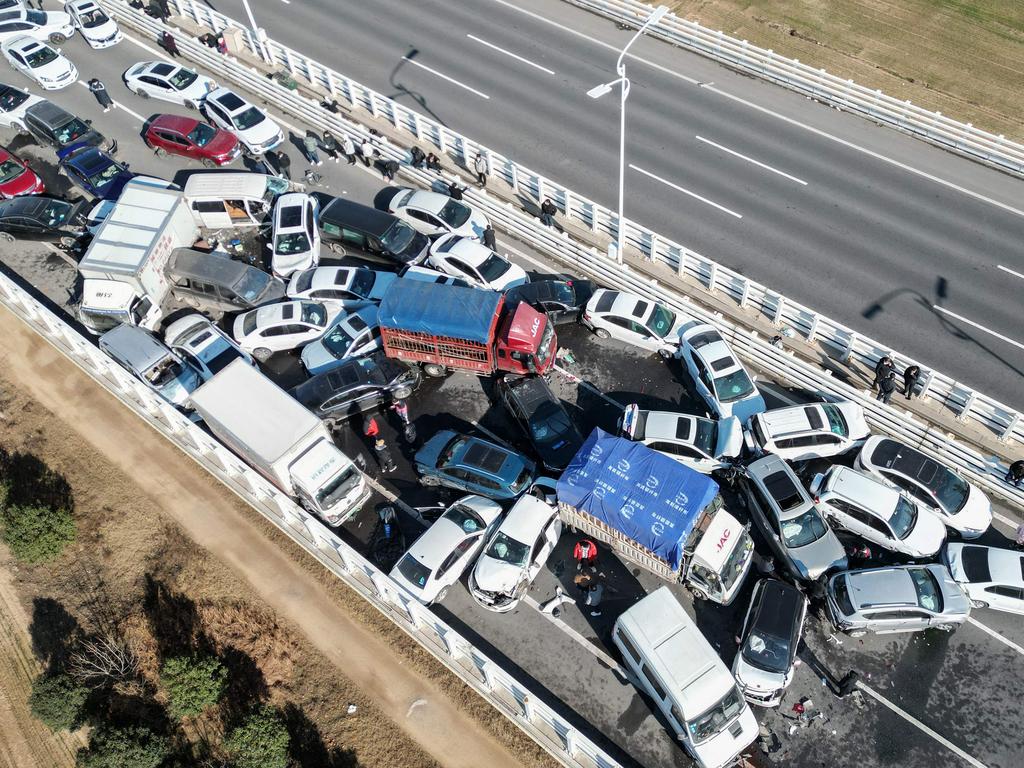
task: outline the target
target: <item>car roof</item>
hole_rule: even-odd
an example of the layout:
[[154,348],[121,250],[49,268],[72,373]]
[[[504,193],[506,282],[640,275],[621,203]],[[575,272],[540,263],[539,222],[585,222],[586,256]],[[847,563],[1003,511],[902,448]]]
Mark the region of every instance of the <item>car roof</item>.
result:
[[338,316],[343,319],[337,319],[331,324],[336,328],[342,328],[353,337],[364,330],[368,327],[374,327],[379,325],[378,315],[379,309],[377,305],[371,305],[359,309],[353,312]]
[[830,468],[827,491],[856,503],[877,516],[887,520],[895,508],[900,495],[898,491],[874,476],[840,465],[836,465]]
[[187,134],[201,121],[194,118],[187,116],[171,114],[159,114],[149,125],[150,130],[157,127],[176,131]]
[[278,324],[287,321],[299,321],[301,316],[301,305],[311,303],[307,300],[296,299],[262,306],[250,311],[256,313],[257,328],[272,324]]
[[1009,585],[1024,586],[1024,553],[1019,551],[992,547],[985,547],[988,551],[988,558],[989,570],[992,577],[992,581]]
[[471,266],[478,267],[493,255],[492,251],[483,244],[458,235],[442,236],[444,250],[437,248],[436,243],[432,251],[457,257]]
[[848,592],[858,611],[878,606],[897,605],[917,605],[917,592],[907,567],[891,567],[848,572],[847,577]]
[[100,341],[106,347],[117,351],[120,357],[129,365],[139,371],[145,371],[162,360],[170,354],[168,348],[148,332],[137,326],[121,324],[101,336]]
[[774,579],[765,579],[760,584],[755,612],[752,617],[750,629],[757,629],[765,634],[786,640],[790,639],[794,629],[793,624],[798,617],[805,602],[805,598],[798,588],[788,583]]
[[66,110],[51,101],[43,100],[28,107],[26,111],[39,121],[52,125],[62,123],[74,118],[75,116]]
[[3,44],[3,48],[10,50],[16,50],[22,53],[30,53],[41,48],[49,48],[50,46],[41,41],[26,35],[21,35],[7,41]]
[[348,199],[338,197],[331,197],[322,193],[312,193],[314,197],[320,202],[320,211],[319,218],[321,222],[353,226],[379,238],[385,235],[400,219],[389,213]]
[[232,114],[252,106],[249,102],[230,89],[226,88],[219,88],[208,95],[206,100],[214,100],[226,109]]
[[508,389],[510,395],[526,409],[528,414],[541,403],[548,402],[557,402],[558,400],[546,382],[540,377],[527,376],[518,377],[510,376],[503,379],[503,383]]
[[769,410],[755,415],[772,439],[817,431],[828,431],[827,422],[819,404],[813,403]]
[[11,200],[0,201],[0,215],[36,216],[48,205],[53,202],[58,202],[67,205],[72,205],[66,201],[48,197],[36,196],[20,196]]
[[[665,440],[675,442],[692,443],[696,431],[697,417],[692,415],[663,411],[643,411],[644,417],[643,438]],[[712,421],[707,418],[702,421]]]
[[808,506],[813,506],[813,501],[793,470],[784,460],[774,454],[770,454],[747,465],[746,469],[749,476],[756,478],[767,491],[774,502],[778,502],[777,495],[783,491],[789,492],[793,486],[801,498],[801,503],[779,513],[779,518],[784,521],[807,511]]
[[695,354],[701,357],[711,370],[713,378],[717,378],[721,375],[734,371],[742,367],[726,341],[722,340],[713,342],[694,350]]
[[546,523],[552,518],[554,511],[547,503],[528,494],[519,498],[509,512],[499,528],[505,534],[521,542],[531,545]]
[[542,279],[516,286],[506,292],[506,297],[529,301],[541,301],[559,298],[558,291],[559,286],[567,286],[571,289],[573,284],[570,280]]
[[296,193],[287,193],[278,197],[274,205],[275,231],[286,230],[303,230],[306,217],[307,203],[309,199],[308,194]]
[[453,456],[453,463],[470,467],[496,478],[503,478],[501,471],[508,460],[514,456],[512,452],[494,444],[474,437],[468,437],[460,448],[457,458]]
[[[354,387],[377,382],[375,372],[389,367],[390,359],[385,356],[383,350],[375,350],[373,353],[345,360],[330,370],[313,376],[292,389],[293,396],[305,404],[318,405],[328,397]],[[385,374],[384,379],[390,378]]]
[[430,191],[420,190],[415,190],[407,202],[405,207],[412,207],[420,209],[430,213],[438,214],[452,198],[443,194]]
[[648,317],[651,313],[654,302],[638,295],[619,291],[604,291],[598,290],[588,303],[588,309],[593,303],[593,311],[601,312],[642,321]]
[[869,439],[864,448],[867,460],[874,466],[891,469],[925,486],[932,487],[937,477],[941,479],[943,473],[953,473],[948,468],[917,450],[904,444],[886,437],[877,436]]

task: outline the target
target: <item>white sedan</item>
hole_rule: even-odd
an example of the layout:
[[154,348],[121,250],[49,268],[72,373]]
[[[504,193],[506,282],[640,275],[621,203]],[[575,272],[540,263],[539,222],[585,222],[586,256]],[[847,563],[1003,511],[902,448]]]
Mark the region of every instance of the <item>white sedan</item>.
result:
[[440,236],[430,247],[428,260],[431,266],[451,276],[465,279],[472,284],[478,287],[501,291],[529,282],[529,278],[524,269],[500,256],[479,242],[454,234]]
[[743,429],[736,416],[720,420],[713,420],[688,414],[660,411],[640,410],[636,403],[626,406],[619,427],[626,436],[651,448],[698,472],[706,474],[732,466],[743,448]]
[[649,299],[633,294],[605,289],[595,291],[585,306],[581,318],[582,324],[587,327],[600,339],[613,338],[661,355],[666,358],[671,357],[678,349],[680,328],[689,318],[682,318],[667,308]]
[[59,51],[48,44],[27,36],[22,35],[6,41],[0,47],[0,51],[12,66],[36,82],[45,90],[57,90],[62,89],[76,82],[78,78],[78,71],[74,64]]
[[276,199],[273,214],[273,236],[269,246],[272,251],[271,267],[274,275],[286,279],[296,271],[316,267],[319,262],[321,240],[317,217],[319,205],[315,198],[307,194],[295,192],[282,195]]
[[501,524],[489,539],[469,578],[470,593],[478,603],[489,610],[503,613],[513,610],[525,594],[553,551],[562,530],[562,523],[555,507],[531,495],[521,496]]
[[698,323],[687,328],[682,334],[677,356],[682,358],[698,393],[705,401],[710,412],[718,418],[737,416],[744,424],[752,415],[766,411],[766,404],[754,382],[719,332],[710,324]]
[[950,542],[943,553],[943,559],[953,578],[965,592],[974,608],[986,608],[1024,615],[1024,555],[1021,551],[970,544]]
[[308,269],[293,273],[288,284],[287,294],[290,298],[320,301],[331,301],[342,302],[347,309],[368,303],[379,303],[391,284],[399,277],[392,272],[378,271],[362,267],[335,267],[331,266]]
[[234,133],[246,149],[253,155],[260,155],[284,142],[284,134],[280,126],[263,111],[229,89],[220,88],[208,94],[203,104],[203,109],[206,115],[216,126]]
[[75,27],[79,30],[82,36],[92,49],[101,49],[113,46],[123,39],[123,35],[115,21],[106,14],[94,0],[71,0],[65,3],[65,9]]
[[235,342],[203,315],[197,313],[187,315],[169,324],[164,331],[164,340],[168,347],[176,352],[201,374],[204,381],[208,380],[236,359],[244,359],[249,365],[254,365],[252,357],[241,350]]
[[502,515],[502,507],[495,501],[476,495],[467,495],[455,502],[412,545],[390,572],[390,577],[425,605],[443,601],[450,587],[456,583],[483,547],[485,538]]
[[429,236],[452,234],[480,240],[488,223],[484,215],[466,203],[435,192],[393,187],[385,187],[374,197],[374,207],[403,219],[420,232]]
[[328,371],[338,366],[342,361],[367,354],[383,347],[378,320],[378,306],[370,305],[349,314],[338,314],[320,338],[307,345],[301,353],[301,362],[306,371],[312,375]]
[[13,9],[0,13],[0,43],[20,36],[24,36],[43,41],[59,44],[65,41],[75,33],[71,17],[65,12],[46,12],[39,10]]
[[190,109],[198,109],[209,93],[216,91],[218,87],[215,81],[194,71],[172,63],[159,61],[137,63],[124,72],[123,79],[128,89],[142,98],[153,98],[184,106]]
[[239,315],[234,321],[233,335],[240,348],[251,353],[259,362],[264,362],[275,352],[291,350],[306,345],[323,335],[332,320],[340,310],[339,306],[326,303],[303,301],[287,301],[259,307]]
[[25,124],[25,114],[28,108],[44,100],[40,97],[33,95],[12,86],[0,84],[0,127],[11,127],[23,131]]

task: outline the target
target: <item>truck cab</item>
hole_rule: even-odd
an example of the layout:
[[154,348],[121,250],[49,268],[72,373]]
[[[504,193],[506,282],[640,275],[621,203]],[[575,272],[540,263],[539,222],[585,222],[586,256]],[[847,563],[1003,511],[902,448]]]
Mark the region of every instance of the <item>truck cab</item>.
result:
[[522,375],[547,373],[554,364],[556,345],[554,326],[545,314],[522,302],[517,305],[513,311],[507,313],[498,336],[496,346],[498,369]]
[[706,598],[723,605],[729,605],[738,593],[751,564],[754,546],[749,533],[749,526],[744,526],[723,508],[720,495],[706,512],[695,530],[691,540],[693,548],[688,561],[688,567],[685,575],[686,581],[698,598]]
[[78,318],[87,329],[95,334],[101,334],[121,324],[135,325],[151,330],[155,329],[162,318],[161,308],[153,303],[149,297],[137,295],[133,286],[127,283],[111,280],[84,280],[82,290],[82,297],[78,312]]
[[338,526],[362,506],[369,491],[354,464],[329,441],[323,438],[293,462],[289,469],[295,493],[303,507],[320,517],[330,526]]

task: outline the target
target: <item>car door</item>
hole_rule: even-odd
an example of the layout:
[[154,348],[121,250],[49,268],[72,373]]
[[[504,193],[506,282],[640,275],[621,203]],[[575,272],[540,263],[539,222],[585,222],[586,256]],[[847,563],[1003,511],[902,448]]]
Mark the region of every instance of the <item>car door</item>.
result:
[[197,150],[196,146],[186,137],[171,131],[164,131],[162,134],[168,148],[174,153],[187,156],[194,156]]
[[35,79],[20,52],[12,50],[8,50],[8,55],[10,58],[11,62],[16,69]]
[[687,357],[688,365],[694,385],[701,397],[711,405],[712,410],[716,410],[716,402],[713,392],[713,382],[709,372],[701,359],[692,349],[687,349]]
[[1020,614],[1024,614],[1024,589],[1005,585],[992,585],[985,588],[984,602],[988,603],[990,607],[999,610]]
[[455,583],[468,565],[468,561],[474,549],[481,540],[484,534],[483,530],[467,535],[453,550],[438,568],[435,574],[435,579],[441,586],[448,587]]
[[407,216],[420,224],[420,229],[428,234],[435,235],[449,231],[442,221],[428,212],[413,208],[407,207],[403,210]]
[[877,633],[886,633],[910,631],[928,626],[929,616],[922,611],[909,609],[885,609],[885,610],[864,611],[865,618],[869,620],[872,630]]
[[141,88],[147,92],[161,98],[166,98],[173,101],[173,96],[174,92],[167,81],[152,75],[145,75],[138,78],[140,83],[147,87]]
[[540,571],[554,547],[554,541],[549,532],[550,524],[544,527],[539,534],[533,545],[530,564],[528,567],[528,579],[532,582]]
[[207,101],[205,104],[207,115],[216,126],[229,130],[233,130],[233,125],[227,114],[219,104],[215,102]]

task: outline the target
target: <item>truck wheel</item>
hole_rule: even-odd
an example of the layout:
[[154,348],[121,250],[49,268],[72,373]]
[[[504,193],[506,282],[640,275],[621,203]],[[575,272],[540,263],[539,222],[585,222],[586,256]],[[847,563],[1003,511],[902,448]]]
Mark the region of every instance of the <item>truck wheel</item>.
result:
[[269,359],[272,353],[269,349],[263,348],[258,348],[253,351],[253,356],[258,362],[265,363]]
[[347,255],[347,252],[344,246],[341,243],[333,242],[328,244],[328,246],[332,253],[340,257],[343,257]]
[[594,328],[594,335],[601,339],[606,339],[610,338],[610,334],[606,329],[602,328]]
[[438,364],[428,363],[423,365],[423,370],[426,375],[432,377],[444,377],[446,373],[446,368]]
[[691,591],[695,600],[704,600],[709,599],[707,595],[703,590],[699,588],[691,587]]

